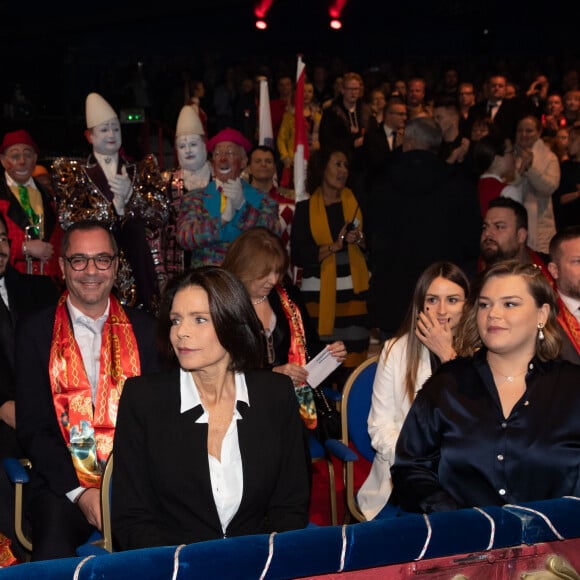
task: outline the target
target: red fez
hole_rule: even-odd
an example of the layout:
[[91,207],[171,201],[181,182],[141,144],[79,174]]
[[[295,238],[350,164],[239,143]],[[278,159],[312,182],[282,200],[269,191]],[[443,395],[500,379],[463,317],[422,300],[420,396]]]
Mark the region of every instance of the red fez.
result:
[[240,145],[248,154],[252,147],[251,143],[237,130],[227,127],[218,133],[210,139],[207,145],[208,152],[213,152],[217,144],[227,141]]
[[26,130],[18,130],[11,132],[5,134],[0,147],[0,153],[2,154],[10,147],[14,145],[21,144],[27,145],[33,148],[37,155],[39,152],[38,147],[30,135]]

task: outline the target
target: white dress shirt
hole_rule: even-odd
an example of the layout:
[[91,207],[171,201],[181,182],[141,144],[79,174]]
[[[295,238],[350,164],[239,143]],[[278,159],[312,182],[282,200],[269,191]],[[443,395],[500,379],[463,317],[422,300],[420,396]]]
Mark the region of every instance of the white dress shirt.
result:
[[[243,476],[242,461],[237,428],[237,421],[243,419],[237,408],[237,402],[242,401],[249,405],[249,399],[244,373],[235,373],[236,404],[231,422],[222,443],[221,454],[221,461],[208,453],[208,458],[212,491],[222,528],[224,533],[239,508],[243,492]],[[191,372],[180,370],[181,414],[199,405],[203,407],[203,414],[197,419],[196,423],[208,423],[209,416],[203,405],[196,385]]]

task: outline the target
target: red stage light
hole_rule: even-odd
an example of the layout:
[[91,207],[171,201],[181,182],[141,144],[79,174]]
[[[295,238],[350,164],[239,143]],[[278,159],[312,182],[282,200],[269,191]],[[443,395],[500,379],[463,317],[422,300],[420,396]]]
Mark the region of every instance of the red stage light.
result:
[[265,30],[267,27],[267,23],[263,20],[257,20],[255,24],[256,28],[260,30]]
[[330,27],[335,30],[337,30],[341,29],[342,25],[341,21],[337,19],[332,19],[330,22]]

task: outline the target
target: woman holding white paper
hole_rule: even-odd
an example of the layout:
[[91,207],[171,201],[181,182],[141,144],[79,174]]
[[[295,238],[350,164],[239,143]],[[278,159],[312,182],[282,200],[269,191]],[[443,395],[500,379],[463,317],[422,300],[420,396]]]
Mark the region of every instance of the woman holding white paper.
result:
[[289,280],[289,258],[281,238],[264,227],[254,227],[244,232],[233,241],[228,250],[222,266],[239,278],[247,289],[257,314],[263,326],[266,346],[266,364],[275,372],[287,375],[292,379],[299,402],[302,417],[307,427],[312,428],[316,421],[316,416],[310,387],[307,383],[308,371],[304,368],[307,362],[325,348],[341,364],[346,357],[346,347],[342,341],[337,341],[327,345],[319,340],[318,334],[303,304],[300,292]]

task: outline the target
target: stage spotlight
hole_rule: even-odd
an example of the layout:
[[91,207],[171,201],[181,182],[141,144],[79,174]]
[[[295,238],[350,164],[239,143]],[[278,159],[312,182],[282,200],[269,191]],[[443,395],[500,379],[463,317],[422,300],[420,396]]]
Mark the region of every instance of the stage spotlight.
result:
[[337,30],[341,29],[342,25],[341,21],[337,19],[332,19],[330,22],[330,27],[335,30]]
[[267,24],[265,20],[259,19],[260,20],[256,20],[255,24],[256,28],[260,30],[264,30],[267,28]]

